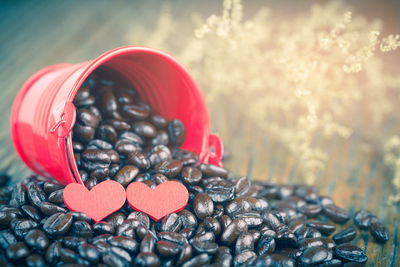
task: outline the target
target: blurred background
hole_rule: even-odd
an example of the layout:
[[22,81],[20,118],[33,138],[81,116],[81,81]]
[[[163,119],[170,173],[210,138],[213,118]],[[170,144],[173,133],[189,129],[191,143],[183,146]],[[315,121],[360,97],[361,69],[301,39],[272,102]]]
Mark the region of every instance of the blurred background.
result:
[[398,253],[398,203],[400,199],[400,55],[400,0],[313,1],[309,0],[287,0],[273,1],[205,0],[199,1],[173,0],[167,1],[0,1],[0,112],[0,167],[8,171],[17,180],[29,174],[14,152],[9,135],[9,118],[12,101],[25,80],[36,71],[48,65],[64,62],[74,63],[92,59],[112,48],[127,45],[143,45],[162,49],[177,57],[193,74],[201,86],[208,102],[213,132],[219,134],[226,147],[226,158],[224,165],[237,175],[246,175],[252,178],[282,183],[307,183],[317,185],[322,192],[333,196],[337,202],[354,211],[361,207],[373,210],[390,225],[394,238],[383,247],[367,246],[369,238],[365,236],[360,240],[374,257],[376,265],[395,266]]

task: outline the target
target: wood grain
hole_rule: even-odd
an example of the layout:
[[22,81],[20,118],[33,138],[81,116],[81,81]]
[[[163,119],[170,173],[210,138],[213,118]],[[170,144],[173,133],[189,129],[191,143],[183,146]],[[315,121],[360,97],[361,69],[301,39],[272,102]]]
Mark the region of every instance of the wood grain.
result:
[[[129,34],[133,25],[147,25],[151,31],[161,7],[158,1],[143,1],[139,3],[135,1],[52,1],[0,1],[0,97],[1,101],[0,110],[1,114],[0,119],[0,167],[13,175],[13,180],[18,181],[31,173],[25,168],[16,155],[12,146],[9,134],[9,114],[13,99],[24,81],[37,70],[51,64],[66,62],[78,62],[91,59],[112,48],[129,44],[126,40],[131,40]],[[375,152],[361,153],[359,138],[353,137],[344,145],[338,146],[333,144],[329,149],[330,159],[325,172],[320,175],[317,184],[323,194],[332,195],[335,201],[353,213],[362,207],[373,211],[388,227],[391,239],[383,246],[376,244],[370,235],[360,232],[355,242],[366,250],[369,258],[367,266],[398,266],[400,253],[398,244],[399,236],[399,212],[398,207],[386,205],[388,197],[392,192],[391,179],[392,173],[383,164],[381,155]],[[210,105],[210,111],[213,131],[220,135],[233,156],[224,164],[236,174],[249,176],[254,179],[268,180],[281,183],[298,182],[297,161],[283,149],[281,144],[275,142],[249,122],[233,108],[224,108]],[[208,1],[209,6],[202,4],[200,8],[220,10],[220,3]],[[181,13],[186,14],[185,10],[191,3],[178,0]]]

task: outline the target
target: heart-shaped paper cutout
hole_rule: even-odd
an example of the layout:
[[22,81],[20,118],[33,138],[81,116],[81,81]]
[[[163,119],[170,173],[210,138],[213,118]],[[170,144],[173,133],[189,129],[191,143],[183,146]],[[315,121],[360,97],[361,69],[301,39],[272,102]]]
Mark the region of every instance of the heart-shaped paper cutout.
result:
[[176,181],[169,181],[161,184],[152,189],[145,184],[140,182],[133,182],[127,187],[126,192],[128,202],[131,207],[136,210],[148,214],[153,220],[157,221],[169,214],[177,212],[183,209],[187,204],[189,197],[189,193],[184,185]]
[[66,186],[63,193],[63,201],[70,210],[84,213],[89,217],[98,222],[119,209],[124,205],[126,198],[125,188],[118,182],[111,180],[107,180],[100,183],[93,187],[90,191],[83,185],[76,183],[71,183]]

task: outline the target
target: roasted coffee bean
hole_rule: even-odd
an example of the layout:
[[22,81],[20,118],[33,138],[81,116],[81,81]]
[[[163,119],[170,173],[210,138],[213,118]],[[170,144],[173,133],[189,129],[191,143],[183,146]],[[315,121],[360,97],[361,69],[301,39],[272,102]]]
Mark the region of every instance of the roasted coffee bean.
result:
[[89,142],[90,140],[94,138],[95,133],[95,129],[89,126],[79,125],[81,124],[77,123],[74,125],[73,132],[74,138],[76,138],[78,142],[79,141],[85,144]]
[[179,254],[181,248],[179,247],[174,243],[169,241],[161,240],[157,242],[157,250],[160,255],[164,257],[171,257],[176,255]]
[[353,218],[354,222],[354,223],[358,228],[363,229],[368,229],[370,219],[375,217],[372,213],[366,210],[365,210],[362,209],[355,213],[355,214]]
[[155,127],[151,124],[149,122],[143,121],[138,121],[140,122],[135,122],[132,127],[133,131],[140,136],[144,138],[152,138],[156,137],[157,133],[157,131]]
[[169,144],[169,137],[166,131],[164,130],[158,130],[156,135],[151,141],[152,145],[154,146],[161,145],[165,145],[165,146]]
[[19,260],[27,257],[28,255],[29,257],[30,252],[27,246],[22,242],[17,242],[13,244],[12,244],[5,250],[7,258],[11,260]]
[[211,260],[211,256],[205,253],[202,253],[185,262],[182,266],[183,267],[190,267],[201,266],[207,263]]
[[143,170],[147,170],[150,166],[150,162],[145,154],[139,151],[134,151],[136,152],[129,153],[127,157],[127,158],[129,162],[130,163],[138,168]]
[[59,241],[55,241],[54,243],[50,244],[50,245],[46,251],[46,253],[45,257],[47,262],[51,264],[53,264],[57,263],[60,257],[61,249],[61,242]]
[[350,218],[350,217],[349,213],[345,210],[333,204],[329,205],[325,205],[323,209],[324,214],[328,217],[333,221],[339,223],[343,223],[349,220]]
[[63,213],[67,212],[67,210],[53,203],[47,202],[42,202],[40,206],[40,211],[44,214],[48,216],[59,212],[63,212]]
[[0,232],[0,249],[1,247],[4,251],[5,250],[12,244],[16,243],[17,241],[16,237],[8,230],[5,230]]
[[44,260],[40,255],[36,254],[32,254],[26,258],[26,265],[29,267],[39,267],[44,266],[46,265]]
[[258,255],[270,254],[270,253],[274,252],[274,251],[276,247],[276,242],[274,238],[275,237],[267,236],[261,236],[259,242],[257,243],[256,250]]
[[219,167],[215,165],[209,164],[202,164],[198,166],[203,175],[207,177],[218,177],[225,178],[228,176],[228,172],[226,169]]
[[62,245],[65,247],[72,249],[76,249],[80,246],[88,242],[87,241],[85,238],[73,236],[64,236],[62,241]]
[[164,175],[168,177],[169,178],[173,178],[181,171],[182,167],[183,166],[181,161],[179,160],[174,160],[170,162],[167,162],[165,161],[160,163],[155,167],[155,171]]
[[335,242],[337,244],[346,243],[351,241],[355,238],[357,233],[355,228],[351,227],[341,231],[333,236],[332,238]]
[[60,251],[60,259],[65,263],[71,263],[76,264],[89,265],[89,262],[88,262],[79,256],[79,254],[72,250],[67,248],[61,248]]
[[160,145],[153,147],[149,154],[148,158],[150,162],[151,166],[155,166],[165,161],[170,161],[172,157],[171,153],[168,147],[167,147],[163,145]]
[[214,202],[219,203],[225,202],[233,199],[234,197],[234,191],[235,189],[233,185],[229,182],[225,180],[220,180],[208,181],[211,179],[207,179],[205,183],[207,184],[205,188],[205,191]]
[[10,227],[13,232],[14,232],[15,236],[22,239],[30,230],[35,228],[39,225],[35,221],[27,219],[13,219],[10,223]]
[[129,266],[129,263],[133,261],[132,260],[131,256],[127,252],[120,248],[115,247],[111,247],[110,250],[103,254],[102,257],[103,262],[109,266]]
[[30,183],[27,187],[27,194],[30,201],[34,206],[39,207],[40,207],[42,202],[46,200],[46,195],[44,191],[43,191],[41,187],[34,183]]
[[70,230],[73,235],[75,236],[88,238],[92,237],[93,234],[92,227],[88,222],[84,221],[74,221],[72,225]]
[[95,264],[99,261],[100,255],[100,254],[96,248],[96,247],[90,244],[82,244],[82,245],[78,247],[78,252],[80,256],[84,259],[89,261],[90,263]]
[[7,228],[11,221],[17,217],[14,213],[4,211],[0,211],[0,227],[3,229]]
[[339,258],[343,260],[360,263],[363,263],[367,261],[367,256],[363,250],[351,244],[347,243],[336,246],[334,249],[335,255]]
[[63,193],[64,189],[61,189],[54,191],[49,195],[48,200],[50,202],[55,204],[59,204],[63,203]]
[[132,141],[125,139],[120,139],[122,140],[118,140],[115,145],[115,150],[122,155],[126,155],[134,152],[140,150],[140,148],[138,144]]
[[160,226],[161,231],[166,232],[178,232],[181,228],[181,221],[179,215],[175,213],[168,214],[170,215],[165,216],[161,222],[161,228]]
[[171,143],[174,145],[179,146],[181,146],[185,140],[186,136],[186,131],[185,127],[181,121],[177,119],[173,119],[175,120],[171,120],[168,124],[168,131]]
[[160,266],[160,260],[156,254],[151,252],[141,252],[135,257],[134,262],[134,266],[137,267],[156,267]]
[[302,239],[299,244],[301,250],[304,250],[308,248],[315,247],[324,247],[330,249],[334,248],[336,246],[335,241],[334,243],[332,239],[325,237],[318,237],[314,238],[310,238]]
[[326,222],[318,221],[309,221],[305,224],[308,226],[314,228],[320,232],[321,232],[321,234],[328,236],[333,233],[336,230],[336,226],[334,224]]
[[78,212],[70,212],[74,220],[78,220],[82,221],[91,222],[92,219],[85,214],[86,213]]
[[49,243],[49,241],[46,235],[40,230],[36,229],[32,229],[26,234],[24,238],[25,244],[26,244],[30,247],[35,250],[44,250],[48,247]]
[[257,227],[261,225],[263,221],[259,213],[255,212],[246,212],[248,213],[243,213],[237,214],[232,218],[235,219],[239,219],[243,220],[247,223],[248,227]]
[[293,248],[297,247],[298,243],[297,239],[295,235],[287,226],[283,225],[281,226],[279,226],[276,230],[276,238],[275,236],[277,246],[283,248]]
[[125,236],[114,236],[108,239],[108,243],[112,246],[121,248],[131,253],[135,253],[138,251],[139,247],[139,246],[138,242],[133,239],[133,238]]
[[237,238],[242,232],[247,232],[248,228],[247,224],[244,220],[236,219],[234,220],[233,220],[231,224],[227,226],[227,227],[223,232],[221,236],[221,242],[226,245],[231,245],[235,243]]
[[114,147],[109,142],[105,141],[104,142],[104,138],[100,139],[94,139],[89,142],[86,147],[88,149],[100,149],[102,150],[107,149],[111,149]]
[[165,128],[168,124],[168,120],[160,115],[154,114],[150,116],[150,122],[155,126],[160,129],[161,129]]
[[266,254],[257,258],[253,263],[256,267],[271,266],[276,266],[295,267],[296,265],[296,261],[291,258],[287,256],[280,254],[272,254],[268,255]]
[[315,265],[321,263],[330,257],[331,259],[332,257],[331,252],[327,249],[323,247],[310,247],[312,248],[307,248],[302,254],[299,259],[300,261],[303,265]]
[[91,111],[87,109],[78,109],[76,113],[77,122],[82,125],[87,126],[94,128],[98,128],[97,127],[99,124],[99,118]]
[[322,210],[322,208],[320,204],[306,204],[308,205],[304,205],[297,208],[297,210],[308,217],[312,218],[318,216]]
[[80,155],[82,155],[81,162],[82,162],[82,166],[89,171],[92,171],[96,169],[109,167],[110,163],[111,163],[111,159],[107,152],[97,149],[87,149]]
[[186,209],[182,209],[178,214],[180,217],[180,218],[182,225],[183,228],[193,228],[197,227],[197,219],[195,215],[191,212]]
[[52,235],[62,235],[66,233],[69,229],[72,224],[73,220],[72,214],[70,213],[56,213],[52,215],[44,222],[43,229],[47,234]]
[[389,239],[386,227],[384,227],[382,223],[377,220],[370,220],[369,225],[369,230],[371,234],[377,242],[381,243],[385,243]]
[[198,193],[194,200],[194,211],[197,217],[201,219],[203,219],[212,215],[214,210],[214,204],[210,197],[205,193]]
[[245,251],[240,254],[239,254],[234,257],[234,266],[246,266],[250,265],[255,261],[257,256],[255,255],[257,254],[252,251]]
[[271,212],[266,212],[264,213],[263,214],[263,221],[265,225],[272,229],[276,229],[280,226],[282,225],[282,224],[276,216]]
[[27,198],[26,193],[27,189],[25,184],[21,183],[19,183],[15,185],[12,191],[12,197],[11,195],[10,205],[17,207],[27,204],[26,201]]
[[124,121],[115,119],[109,119],[108,121],[107,119],[107,124],[108,124],[114,128],[116,132],[118,132],[120,133],[125,131],[129,131],[131,127],[130,124]]
[[236,181],[235,186],[235,195],[236,197],[240,197],[246,195],[249,190],[250,186],[250,182],[248,178],[245,176],[242,177]]
[[116,212],[106,218],[105,221],[115,227],[119,226],[120,225],[125,221],[126,217],[126,215],[124,213],[120,212]]
[[122,106],[121,113],[124,116],[133,121],[134,120],[144,120],[149,116],[150,112],[146,107],[139,105],[132,104],[130,105],[126,105]]
[[130,183],[132,182],[135,177],[139,172],[139,169],[134,166],[130,165],[127,165],[118,171],[114,178],[115,180],[116,181],[125,187]]
[[119,236],[124,236],[133,237],[135,233],[135,230],[139,227],[140,223],[138,220],[134,219],[126,219],[122,224],[117,227],[116,231],[116,235]]
[[188,185],[193,185],[197,184],[201,181],[202,177],[202,174],[199,169],[198,169],[194,167],[184,167],[181,172],[182,182]]
[[140,244],[140,252],[148,252],[146,253],[154,252],[154,248],[155,248],[156,241],[155,237],[151,234],[150,233],[144,237]]
[[150,177],[152,178],[150,179],[154,180],[157,185],[161,184],[168,181],[168,178],[164,175],[160,173],[156,173]]
[[240,254],[245,251],[250,250],[248,251],[253,251],[254,249],[254,242],[253,235],[250,233],[241,233],[236,241],[235,248],[235,252],[236,254]]
[[307,238],[315,238],[320,237],[322,236],[321,231],[320,233],[317,229],[310,227],[305,226],[301,227],[295,231],[295,234],[299,241],[300,240]]

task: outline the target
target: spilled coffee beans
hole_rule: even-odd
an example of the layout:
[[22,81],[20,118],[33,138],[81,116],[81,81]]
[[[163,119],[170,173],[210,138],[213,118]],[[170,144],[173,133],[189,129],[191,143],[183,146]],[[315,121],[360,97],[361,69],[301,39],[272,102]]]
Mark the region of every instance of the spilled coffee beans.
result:
[[[184,184],[189,192],[189,201],[186,208],[177,213],[172,213],[156,223],[143,213],[134,210],[127,204],[98,224],[82,213],[69,211],[62,200],[63,186],[53,180],[36,177],[30,177],[12,187],[7,187],[3,174],[0,185],[0,219],[0,265],[53,266],[57,265],[92,266],[248,266],[336,266],[367,262],[367,256],[363,250],[349,243],[356,237],[357,231],[352,226],[338,232],[336,223],[347,224],[351,215],[345,210],[335,205],[332,199],[326,196],[319,196],[316,188],[302,185],[282,185],[250,180],[246,177],[235,177],[224,168],[206,164],[196,165],[198,158],[194,153],[179,148],[185,141],[186,131],[183,123],[177,119],[169,120],[153,112],[149,105],[141,101],[134,89],[116,81],[99,79],[94,73],[82,86],[75,97],[74,103],[77,109],[77,119],[73,131],[73,148],[80,175],[88,189],[105,180],[114,180],[126,187],[133,181],[146,183],[151,188],[170,180],[177,180]],[[355,227],[368,230],[378,243],[388,241],[387,230],[372,213],[362,210],[353,215]]]

